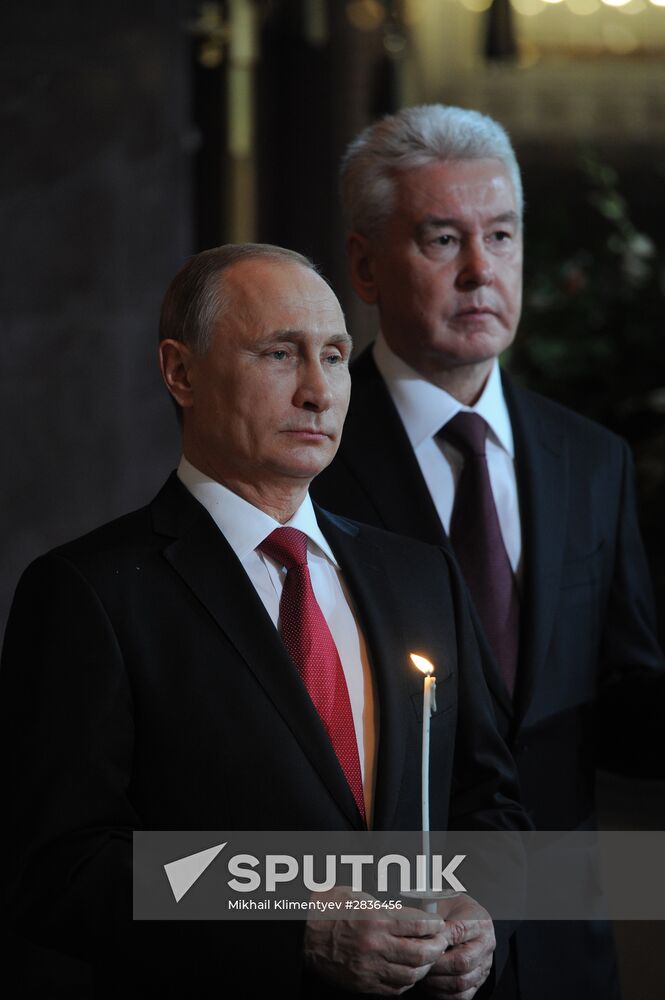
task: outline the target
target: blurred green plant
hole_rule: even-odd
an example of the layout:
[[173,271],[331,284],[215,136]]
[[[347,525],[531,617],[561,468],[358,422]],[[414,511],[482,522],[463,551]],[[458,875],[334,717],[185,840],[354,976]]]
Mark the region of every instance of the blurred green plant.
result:
[[[618,429],[631,412],[656,410],[665,414],[665,353],[662,334],[665,308],[665,260],[651,236],[639,230],[632,221],[629,205],[619,189],[617,171],[601,161],[591,149],[581,152],[578,164],[586,191],[588,218],[569,218],[563,206],[554,206],[540,230],[527,228],[524,312],[519,336],[508,358],[508,366],[524,382]],[[576,247],[570,248],[571,227],[578,235]]]

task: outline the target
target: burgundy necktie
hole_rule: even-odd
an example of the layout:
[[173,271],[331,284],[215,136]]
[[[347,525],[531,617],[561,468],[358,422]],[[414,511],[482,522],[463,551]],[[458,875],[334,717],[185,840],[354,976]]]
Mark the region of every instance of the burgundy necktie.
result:
[[502,536],[489,476],[485,447],[487,424],[477,413],[460,412],[438,433],[463,454],[464,464],[456,489],[449,534],[456,555],[504,681],[511,695],[514,690],[517,666],[519,635],[519,603],[516,582]]
[[362,779],[356,735],[346,680],[336,645],[313,591],[307,560],[307,536],[298,529],[286,527],[274,530],[260,545],[259,549],[287,569],[280,602],[280,633],[285,646],[296,666],[324,725],[363,819],[365,815]]

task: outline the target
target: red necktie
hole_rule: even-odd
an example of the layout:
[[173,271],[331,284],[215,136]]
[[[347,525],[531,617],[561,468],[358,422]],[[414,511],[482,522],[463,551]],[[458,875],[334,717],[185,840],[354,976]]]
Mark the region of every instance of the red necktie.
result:
[[487,424],[477,413],[460,412],[438,433],[464,454],[464,464],[456,489],[450,527],[450,539],[487,637],[495,655],[504,681],[511,695],[514,690],[517,666],[519,631],[519,602],[515,579],[502,536],[489,476],[485,447]]
[[307,536],[297,528],[277,528],[257,547],[287,570],[280,602],[280,634],[287,650],[296,666],[327,732],[363,819],[365,812],[361,772],[356,735],[345,676],[335,643],[313,591],[307,560]]

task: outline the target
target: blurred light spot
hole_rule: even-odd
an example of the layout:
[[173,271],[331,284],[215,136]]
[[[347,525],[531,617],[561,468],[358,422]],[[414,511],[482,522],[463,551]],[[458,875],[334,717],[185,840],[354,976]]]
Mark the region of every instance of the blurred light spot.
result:
[[627,4],[618,8],[620,13],[631,16],[641,13],[646,9],[646,3],[642,0],[630,0]]
[[530,17],[540,14],[545,9],[543,0],[510,0],[512,6],[521,15]]
[[566,0],[566,3],[569,9],[574,13],[578,15],[585,16],[591,15],[600,9],[600,0]]
[[604,42],[608,50],[619,55],[625,55],[634,52],[638,47],[638,41],[633,32],[626,26],[622,24],[620,25],[610,23],[603,26],[602,33]]
[[375,30],[381,26],[385,17],[385,11],[383,5],[377,0],[353,0],[347,4],[346,11],[348,19],[352,26],[360,30],[370,31]]
[[404,52],[406,45],[406,39],[402,34],[393,31],[385,34],[383,41],[384,48],[391,56],[399,56]]

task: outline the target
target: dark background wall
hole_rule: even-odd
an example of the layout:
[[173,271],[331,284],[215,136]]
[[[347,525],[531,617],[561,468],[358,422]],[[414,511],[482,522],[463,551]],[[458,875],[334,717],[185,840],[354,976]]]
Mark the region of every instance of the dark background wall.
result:
[[175,462],[177,438],[175,424],[155,367],[156,323],[160,300],[169,278],[191,248],[189,86],[187,41],[180,28],[182,12],[178,4],[127,0],[106,4],[69,0],[65,5],[33,2],[2,5],[0,137],[0,231],[3,237],[0,294],[2,406],[3,530],[0,617],[3,621],[19,573],[34,555],[142,502]]

